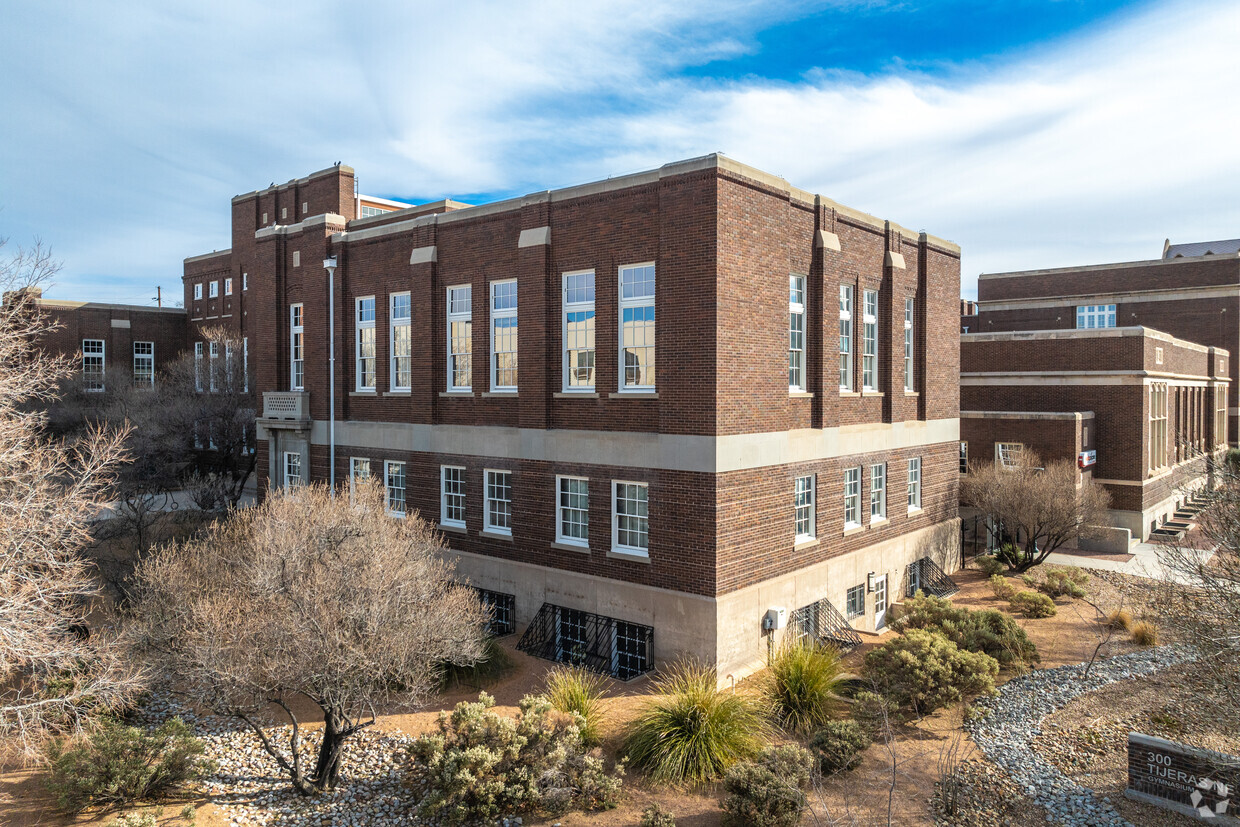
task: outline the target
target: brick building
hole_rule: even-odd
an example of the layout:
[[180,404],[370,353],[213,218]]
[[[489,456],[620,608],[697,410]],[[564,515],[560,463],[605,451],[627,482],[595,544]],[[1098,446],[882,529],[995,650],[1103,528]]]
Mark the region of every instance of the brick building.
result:
[[887,608],[910,585],[956,563],[957,524],[959,248],[853,210],[721,156],[712,155],[629,176],[477,206],[444,200],[359,218],[353,170],[341,165],[232,200],[232,248],[186,260],[186,304],[193,324],[224,321],[240,326],[263,404],[258,428],[260,487],[366,476],[383,480],[393,514],[419,513],[443,530],[461,575],[483,591],[503,625],[526,628],[521,647],[553,659],[578,660],[625,678],[682,653],[696,656],[739,678],[764,654],[767,610],[786,609],[791,629],[844,634],[883,626]]

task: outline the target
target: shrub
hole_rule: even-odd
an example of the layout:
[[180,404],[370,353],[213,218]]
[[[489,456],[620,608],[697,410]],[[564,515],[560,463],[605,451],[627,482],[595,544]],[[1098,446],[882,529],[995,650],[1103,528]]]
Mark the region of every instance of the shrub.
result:
[[1002,600],[1008,600],[1014,594],[1016,590],[1007,577],[1001,574],[995,574],[990,576],[989,581],[990,586],[993,593],[996,598]]
[[639,712],[626,736],[623,749],[628,758],[657,781],[673,783],[695,783],[716,779],[735,762],[757,755],[763,746],[770,729],[762,710],[746,695],[718,690],[716,673],[713,668],[684,663],[654,682],[655,693]]
[[1040,660],[1036,647],[1025,632],[1013,618],[995,609],[976,611],[954,606],[949,600],[919,594],[905,602],[905,610],[901,619],[892,624],[896,630],[923,629],[942,634],[963,650],[987,654],[997,660],[1002,668],[1021,669]]
[[900,705],[921,714],[925,714],[945,705],[956,702],[967,696],[993,691],[999,663],[989,655],[961,650],[952,641],[940,634],[920,629],[911,629],[902,635],[867,653],[865,660],[867,674],[884,694]]
[[1133,619],[1130,613],[1123,609],[1117,609],[1107,614],[1104,624],[1111,629],[1123,631],[1129,631],[1133,623]]
[[47,756],[50,764],[47,785],[62,810],[77,812],[93,805],[117,805],[135,801],[158,798],[186,784],[203,778],[215,771],[215,763],[203,758],[205,746],[179,718],[172,718],[149,732],[106,719],[99,729],[83,739],[69,744],[54,742],[49,745]]
[[560,667],[548,674],[545,680],[546,694],[554,708],[565,713],[576,713],[582,720],[580,731],[582,742],[587,746],[598,746],[601,742],[601,726],[604,715],[602,702],[606,682],[602,676],[579,667]]
[[477,702],[460,702],[451,713],[441,712],[438,721],[438,732],[418,737],[409,748],[412,781],[426,789],[419,807],[420,816],[453,825],[489,820],[519,812],[561,813],[573,807],[586,810],[614,808],[621,783],[622,767],[608,775],[598,754],[586,752],[580,737],[581,716],[556,712],[544,696],[527,696],[521,700],[516,718],[503,717],[491,711],[495,699],[481,692]]
[[723,803],[725,823],[737,827],[792,827],[799,823],[807,802],[802,788],[808,784],[813,761],[807,750],[794,746],[787,746],[767,751],[760,762],[741,762],[729,769],[724,780],[724,788],[728,794]]
[[465,666],[447,663],[441,665],[440,691],[445,691],[456,686],[467,686],[479,688],[494,684],[511,672],[515,665],[510,654],[494,637],[489,637],[484,640],[482,657],[473,663]]
[[854,769],[861,763],[861,754],[871,745],[871,737],[864,727],[856,720],[830,721],[812,737],[810,746],[817,756],[820,770],[825,776]]
[[1023,583],[1052,598],[1063,596],[1069,596],[1075,598],[1083,598],[1086,593],[1083,585],[1089,582],[1089,575],[1083,570],[1077,567],[1069,566],[1049,566],[1042,569],[1043,578],[1040,582],[1035,576],[1028,574],[1022,576]]
[[649,806],[643,811],[638,827],[676,827],[676,823],[674,815],[656,803]]
[[1131,638],[1134,643],[1143,646],[1150,646],[1157,645],[1158,641],[1158,633],[1157,628],[1154,624],[1144,621],[1134,623],[1131,627]]
[[788,640],[773,654],[764,682],[764,692],[780,724],[792,732],[807,734],[830,719],[831,713],[839,700],[839,692],[847,677],[838,650],[829,646],[821,646],[805,640],[798,641]]
[[885,723],[897,718],[899,714],[899,706],[890,699],[869,690],[864,690],[856,693],[853,700],[853,718],[869,733],[878,731]]
[[1007,567],[1004,562],[996,557],[988,555],[984,555],[976,558],[976,564],[978,568],[984,575],[991,576],[1004,572]]
[[1053,616],[1057,613],[1057,609],[1052,599],[1044,594],[1032,591],[1021,591],[1010,597],[1010,607],[1013,612],[1018,612],[1029,618],[1044,618]]

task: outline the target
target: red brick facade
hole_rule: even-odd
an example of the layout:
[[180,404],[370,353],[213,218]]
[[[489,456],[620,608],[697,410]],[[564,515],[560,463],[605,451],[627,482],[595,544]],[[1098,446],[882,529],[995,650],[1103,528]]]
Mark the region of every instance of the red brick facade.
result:
[[47,351],[80,357],[84,340],[102,341],[104,345],[105,383],[109,374],[130,378],[134,370],[135,342],[153,343],[154,367],[157,372],[181,356],[185,348],[187,336],[186,314],[179,309],[39,299],[38,306],[59,326],[40,343]]

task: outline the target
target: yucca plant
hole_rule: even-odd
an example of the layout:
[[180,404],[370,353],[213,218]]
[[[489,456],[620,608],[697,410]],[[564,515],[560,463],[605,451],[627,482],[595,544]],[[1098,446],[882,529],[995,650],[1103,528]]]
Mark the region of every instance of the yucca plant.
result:
[[545,680],[546,694],[554,708],[562,712],[579,714],[585,722],[579,732],[585,746],[595,746],[601,743],[601,724],[604,716],[602,703],[606,682],[602,676],[579,667],[560,667],[549,673]]
[[779,723],[786,729],[794,733],[809,734],[829,721],[840,700],[840,689],[851,676],[846,673],[838,650],[830,646],[823,646],[806,639],[795,640],[787,639],[773,654],[763,684],[764,693]]
[[625,740],[624,751],[632,764],[645,772],[654,780],[666,783],[698,783],[716,779],[737,761],[754,757],[764,748],[771,729],[761,706],[745,694],[718,689],[716,672],[713,668],[687,662],[676,665],[666,676],[655,679],[655,695],[647,702],[631,725]]

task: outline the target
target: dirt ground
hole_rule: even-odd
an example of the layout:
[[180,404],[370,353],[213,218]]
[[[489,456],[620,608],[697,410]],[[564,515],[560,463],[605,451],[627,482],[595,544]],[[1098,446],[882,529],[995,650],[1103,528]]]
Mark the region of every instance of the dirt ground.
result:
[[[887,822],[889,796],[893,823],[912,826],[933,824],[930,802],[937,779],[958,762],[976,756],[971,742],[961,731],[959,709],[950,709],[897,728],[890,743],[877,743],[866,752],[861,766],[851,773],[827,780],[809,794],[820,823],[867,825]],[[1136,648],[1121,635],[1108,638],[1099,620],[1101,613],[1121,605],[1133,606],[1135,598],[1127,594],[1124,577],[1108,581],[1095,577],[1090,582],[1088,601],[1060,598],[1056,617],[1032,620],[1018,619],[1038,647],[1045,668],[1095,657],[1110,657]],[[650,785],[635,772],[625,778],[623,804],[614,811],[589,814],[574,813],[546,821],[526,818],[525,824],[561,824],[565,827],[618,827],[636,824],[643,808],[657,802],[675,814],[681,827],[713,827],[720,824],[720,790],[714,786],[690,790],[676,790]],[[106,825],[116,817],[116,812],[68,817],[55,813],[37,770],[12,769],[0,775],[0,823],[17,827],[84,825]],[[544,676],[555,665],[514,651],[516,636],[503,641],[517,666],[509,676],[485,689],[496,698],[499,713],[513,714],[521,696],[542,690]],[[627,683],[609,682],[603,751],[614,758],[623,733],[650,691],[649,677]],[[477,689],[459,688],[438,696],[424,711],[381,714],[375,728],[416,735],[431,730],[439,711],[476,697]],[[962,588],[952,601],[968,608],[1007,608],[1006,602],[995,599],[985,576],[968,570],[953,575]],[[226,811],[200,798],[192,801],[198,827],[228,827]],[[846,662],[857,666],[868,651],[892,635],[866,636],[864,645],[849,655]],[[177,815],[186,802],[167,803],[161,825],[186,825]],[[315,720],[308,703],[294,709],[303,721]]]

